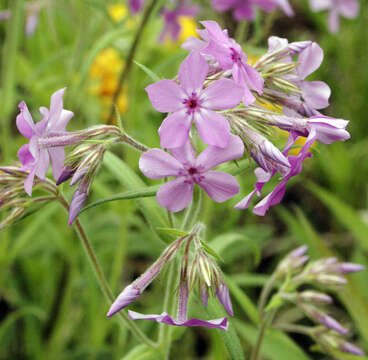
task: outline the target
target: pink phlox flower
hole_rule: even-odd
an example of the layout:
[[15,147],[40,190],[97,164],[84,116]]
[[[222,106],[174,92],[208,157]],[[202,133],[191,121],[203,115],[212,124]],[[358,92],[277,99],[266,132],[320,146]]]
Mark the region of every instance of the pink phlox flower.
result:
[[294,14],[292,9],[288,0],[212,0],[212,5],[215,10],[221,12],[233,10],[233,15],[236,20],[246,20],[250,21],[254,19],[255,15],[255,9],[258,7],[264,11],[269,12],[279,8],[288,16],[293,16]]
[[179,16],[187,16],[193,17],[197,15],[199,11],[199,7],[191,4],[189,0],[184,0],[178,4],[176,8],[172,10],[165,8],[162,11],[164,22],[164,27],[160,35],[159,40],[161,42],[163,42],[167,36],[171,36],[171,37],[175,42],[178,38],[181,30],[181,27],[179,21]]
[[157,200],[160,205],[173,212],[177,212],[182,210],[189,205],[192,199],[194,184],[196,184],[203,188],[212,199],[217,202],[224,202],[239,192],[239,186],[235,178],[231,175],[226,173],[215,171],[211,171],[211,169],[222,163],[242,157],[244,151],[244,147],[243,143],[239,137],[234,135],[230,135],[230,140],[227,148],[221,148],[214,146],[209,146],[197,157],[195,157],[194,150],[189,140],[183,147],[170,150],[173,156],[160,149],[151,149],[142,155],[139,162],[139,166],[144,175],[152,179],[159,179],[172,176],[176,177],[176,179],[169,181],[161,187],[157,194]]
[[255,98],[250,89],[254,90],[261,95],[263,91],[264,81],[261,76],[251,65],[247,64],[247,55],[242,50],[241,46],[228,36],[227,32],[223,31],[216,21],[202,21],[201,24],[205,27],[206,31],[205,35],[209,38],[209,41],[205,47],[201,50],[201,53],[214,58],[223,70],[230,70],[235,83],[243,88],[243,103],[246,106],[254,102]]
[[161,147],[169,149],[182,146],[187,142],[192,123],[194,120],[199,135],[204,142],[210,145],[218,146],[223,148],[227,146],[230,136],[230,125],[224,116],[213,110],[223,110],[235,107],[240,103],[243,91],[242,88],[237,85],[230,79],[222,79],[212,82],[208,87],[204,88],[204,83],[209,70],[209,66],[205,59],[197,52],[193,52],[183,61],[179,69],[179,77],[180,85],[171,80],[162,80],[147,87],[146,90],[153,106],[157,110],[161,112],[172,112],[169,116],[165,118],[159,129],[159,133],[161,142]]
[[66,125],[73,116],[73,112],[63,109],[63,96],[66,88],[57,91],[51,96],[50,109],[42,107],[40,109],[43,119],[35,124],[29,111],[23,100],[19,105],[20,112],[17,117],[16,122],[17,127],[21,134],[29,140],[29,143],[22,146],[18,152],[18,157],[22,165],[22,169],[30,171],[28,176],[24,183],[25,190],[31,197],[34,179],[35,175],[44,181],[51,160],[53,171],[53,176],[56,181],[62,172],[65,158],[65,152],[63,146],[48,147],[44,145],[52,136],[66,135]]
[[[289,179],[299,174],[302,170],[303,161],[307,158],[312,156],[312,153],[308,151],[311,146],[316,139],[316,132],[312,130],[298,155],[289,155],[287,158],[291,166],[287,174],[282,177],[281,180],[274,189],[253,208],[253,212],[257,215],[264,216],[270,207],[278,204],[281,202],[286,190],[286,186]],[[239,210],[248,208],[253,197],[256,193],[260,197],[264,185],[271,180],[277,172],[277,170],[273,170],[272,172],[268,172],[259,167],[254,171],[257,178],[254,190],[234,206]],[[286,156],[298,137],[298,134],[291,132],[283,153]]]
[[283,53],[282,49],[288,49],[284,52],[286,57],[281,58],[279,62],[292,62],[292,55],[298,55],[297,65],[294,74],[285,75],[285,79],[295,84],[301,91],[301,95],[291,95],[287,97],[278,92],[279,96],[285,98],[284,105],[291,107],[304,116],[308,116],[320,115],[318,110],[323,109],[329,106],[329,98],[331,94],[331,90],[327,84],[321,81],[307,81],[306,78],[320,67],[324,56],[323,51],[317,43],[308,41],[289,43],[287,39],[280,38],[273,36],[268,41],[269,48],[268,52],[272,52],[279,51]]
[[313,11],[318,11],[329,10],[328,29],[329,27],[330,32],[335,33],[339,30],[339,19],[340,15],[350,19],[354,18],[358,15],[359,9],[359,4],[358,0],[310,0],[310,6]]
[[129,0],[129,6],[132,13],[136,13],[140,11],[143,7],[144,3],[144,0]]

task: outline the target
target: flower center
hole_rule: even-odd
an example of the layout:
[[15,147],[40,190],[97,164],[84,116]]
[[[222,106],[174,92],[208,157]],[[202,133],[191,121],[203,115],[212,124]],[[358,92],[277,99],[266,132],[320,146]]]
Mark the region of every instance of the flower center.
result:
[[197,169],[192,167],[188,169],[188,171],[189,175],[193,175],[197,173]]
[[235,63],[241,62],[242,58],[241,60],[241,54],[233,48],[230,48],[231,52],[231,58],[234,62]]
[[186,106],[187,110],[187,113],[190,114],[194,112],[200,105],[200,102],[196,93],[194,92],[193,92],[190,97],[184,100],[183,102]]

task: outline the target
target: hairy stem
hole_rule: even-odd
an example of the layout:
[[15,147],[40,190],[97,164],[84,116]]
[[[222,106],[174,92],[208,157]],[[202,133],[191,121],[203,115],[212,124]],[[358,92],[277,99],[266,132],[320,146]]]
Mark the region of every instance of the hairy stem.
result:
[[[76,219],[75,224],[75,228],[78,235],[82,243],[87,256],[94,271],[99,285],[101,289],[108,301],[112,303],[115,298],[110,288],[100,265],[90,242],[82,225],[78,219]],[[118,313],[125,326],[127,326],[137,338],[139,340],[144,343],[150,347],[157,347],[157,344],[150,340],[135,324],[123,310]],[[59,201],[68,212],[69,210],[69,205],[65,198],[60,194]]]
[[122,89],[123,85],[127,78],[130,72],[134,57],[142,35],[145,28],[151,15],[156,4],[157,0],[152,0],[149,6],[147,6],[145,10],[140,23],[134,40],[130,48],[126,61],[126,63],[120,75],[120,76],[117,88],[113,96],[109,116],[107,122],[108,124],[112,124],[115,111],[115,104],[117,101],[120,93]]

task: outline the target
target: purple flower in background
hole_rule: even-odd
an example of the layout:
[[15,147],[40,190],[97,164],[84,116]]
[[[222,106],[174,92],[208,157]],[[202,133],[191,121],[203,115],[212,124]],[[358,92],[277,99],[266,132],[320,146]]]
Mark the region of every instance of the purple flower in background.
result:
[[172,176],[176,176],[176,179],[169,181],[161,187],[157,194],[157,200],[160,205],[173,212],[177,212],[183,210],[192,200],[194,184],[196,184],[203,188],[212,199],[217,202],[224,202],[239,192],[239,186],[235,178],[231,175],[223,172],[211,171],[211,169],[222,163],[242,157],[244,149],[244,145],[240,138],[234,135],[230,135],[230,140],[227,148],[221,148],[214,146],[208,146],[196,159],[194,150],[189,140],[183,147],[170,150],[173,156],[160,149],[151,149],[142,155],[139,162],[139,166],[144,175],[152,179],[159,179]]
[[224,148],[228,145],[230,134],[230,127],[228,122],[225,117],[212,110],[223,110],[235,107],[240,103],[243,91],[242,88],[238,86],[231,80],[227,79],[223,79],[212,82],[209,86],[204,89],[204,83],[209,70],[209,66],[204,57],[197,52],[190,54],[182,63],[179,70],[179,76],[180,85],[171,80],[162,80],[147,87],[146,90],[153,106],[157,110],[161,112],[172,112],[172,114],[166,117],[159,129],[159,133],[161,141],[161,147],[169,149],[182,146],[188,141],[189,133],[194,119],[200,138],[206,143]]
[[4,21],[9,19],[11,16],[11,12],[8,10],[4,10],[0,11],[0,21]]
[[129,0],[129,5],[132,13],[136,13],[140,11],[142,8],[144,4],[144,0]]
[[67,135],[66,126],[69,121],[73,116],[73,112],[63,109],[63,96],[66,88],[56,91],[51,97],[50,106],[50,110],[44,107],[39,108],[44,119],[35,124],[29,111],[25,103],[21,102],[19,105],[20,113],[17,117],[16,122],[17,127],[21,134],[31,141],[27,144],[23,145],[18,152],[19,159],[22,164],[22,169],[30,171],[28,176],[24,183],[24,187],[27,194],[31,195],[35,175],[44,181],[51,160],[53,171],[53,176],[56,181],[61,174],[64,166],[65,152],[63,147],[67,141],[60,141],[60,145],[56,142],[51,146],[46,145],[52,137],[62,138]]
[[340,15],[347,18],[351,19],[356,17],[359,11],[359,5],[358,0],[310,0],[310,6],[313,11],[318,11],[329,10],[328,28],[332,33],[336,33],[339,28],[339,17]]
[[200,35],[204,34],[205,38],[204,40],[209,39],[208,44],[200,52],[204,54],[212,57],[217,60],[223,70],[231,70],[234,82],[243,88],[243,103],[246,106],[254,102],[255,98],[249,89],[252,89],[258,92],[258,94],[262,94],[264,84],[264,80],[261,76],[251,65],[247,64],[247,56],[243,52],[241,46],[232,39],[228,37],[227,32],[222,30],[216,21],[203,21],[202,23],[205,28],[205,32],[201,30]]
[[193,17],[199,13],[199,7],[191,4],[189,0],[185,0],[180,2],[176,8],[172,10],[165,8],[163,9],[162,13],[164,20],[164,27],[160,35],[159,41],[163,42],[167,36],[171,36],[171,37],[175,42],[178,38],[181,30],[181,27],[178,20],[180,16],[189,16]]
[[293,16],[294,13],[288,1],[289,0],[212,0],[212,5],[215,10],[221,12],[233,10],[233,15],[236,20],[253,20],[255,16],[255,8],[258,7],[262,9],[263,11],[270,12],[274,10],[278,7],[288,16]]

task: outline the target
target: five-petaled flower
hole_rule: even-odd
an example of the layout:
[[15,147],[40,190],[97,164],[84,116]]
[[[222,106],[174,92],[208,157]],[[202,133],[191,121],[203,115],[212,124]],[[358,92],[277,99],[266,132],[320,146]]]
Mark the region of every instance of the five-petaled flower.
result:
[[221,148],[209,145],[196,159],[193,147],[189,140],[183,147],[171,149],[171,155],[160,149],[155,148],[148,151],[141,156],[139,163],[140,170],[149,178],[154,179],[159,179],[172,176],[176,176],[176,179],[169,181],[160,188],[157,194],[157,200],[160,205],[167,208],[170,212],[177,212],[183,210],[192,200],[194,184],[196,184],[203,188],[212,199],[217,202],[224,202],[239,192],[239,186],[235,178],[231,175],[226,173],[210,170],[220,164],[232,160],[242,157],[244,149],[244,145],[239,137],[234,135],[230,135],[230,140],[227,148]]
[[170,149],[183,146],[188,140],[189,134],[193,119],[200,137],[207,144],[225,148],[228,144],[230,136],[230,127],[224,116],[212,110],[223,110],[232,108],[238,105],[241,100],[243,90],[230,79],[216,80],[204,88],[204,84],[209,70],[209,66],[204,57],[197,52],[193,52],[183,61],[180,67],[178,77],[180,82],[180,86],[174,80],[162,80],[147,87],[146,89],[153,107],[160,112],[173,112],[163,122],[159,129],[159,133],[161,141],[161,147]]
[[22,164],[22,169],[30,171],[28,176],[24,183],[24,187],[27,194],[31,195],[35,175],[44,181],[51,160],[53,171],[53,177],[57,181],[64,167],[65,153],[63,146],[64,142],[60,142],[60,145],[56,144],[50,147],[47,145],[48,141],[54,137],[63,140],[63,136],[66,135],[66,126],[68,122],[73,116],[73,112],[63,109],[63,96],[66,88],[64,88],[57,91],[51,96],[50,109],[42,107],[40,109],[43,119],[35,124],[29,111],[26,105],[23,101],[19,104],[20,113],[17,117],[16,122],[18,129],[23,136],[30,140],[28,144],[23,145],[18,152],[18,157]]

